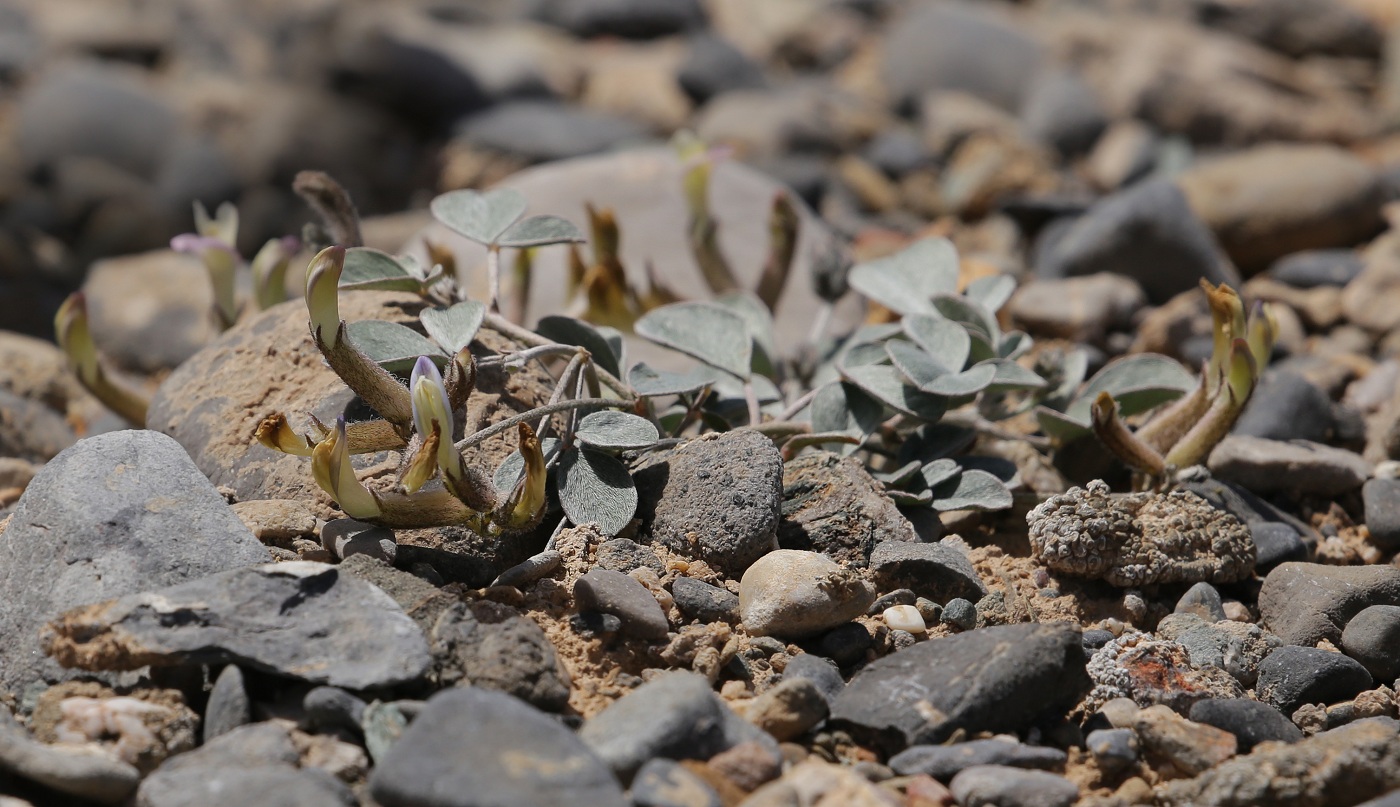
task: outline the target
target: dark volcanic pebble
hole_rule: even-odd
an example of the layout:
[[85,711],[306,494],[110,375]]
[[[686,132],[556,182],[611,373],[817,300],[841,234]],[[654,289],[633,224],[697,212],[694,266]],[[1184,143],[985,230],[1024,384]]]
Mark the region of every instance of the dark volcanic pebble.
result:
[[626,538],[614,538],[603,542],[597,547],[596,567],[626,574],[637,568],[649,568],[661,575],[666,570],[654,551]]
[[1365,521],[1373,542],[1384,549],[1391,550],[1400,548],[1400,479],[1376,478],[1367,481],[1362,487]]
[[915,594],[943,604],[956,597],[974,601],[986,595],[987,590],[967,556],[955,547],[940,543],[886,542],[876,547],[870,558],[871,576],[883,591],[901,587],[911,589]]
[[886,542],[909,542],[915,539],[914,527],[883,491],[858,459],[828,452],[806,453],[784,465],[782,515],[778,525],[778,541],[781,548],[820,552],[845,566],[864,567],[877,547]]
[[1314,646],[1324,637],[1335,644],[1340,642],[1343,628],[1352,617],[1371,605],[1400,605],[1400,569],[1377,565],[1350,567],[1291,562],[1282,564],[1267,575],[1257,597],[1262,626],[1279,636],[1285,643],[1303,646]]
[[991,627],[922,642],[874,662],[860,670],[833,704],[831,723],[874,745],[898,750],[913,744],[942,742],[959,729],[969,731],[1016,731],[1047,715],[1058,715],[1090,688],[1079,629],[1063,623],[1047,623]]
[[925,774],[945,782],[964,769],[979,765],[1001,765],[1020,768],[1052,769],[1063,765],[1067,758],[1066,752],[1052,748],[1027,745],[1000,739],[970,740],[949,745],[914,745],[889,759],[889,766],[899,775]]
[[999,807],[1070,807],[1079,797],[1079,787],[1061,776],[1049,772],[994,765],[986,765],[968,768],[953,778],[949,788],[961,805],[995,805]]
[[1334,428],[1333,404],[1327,393],[1294,371],[1274,370],[1264,374],[1233,429],[1234,434],[1277,440],[1290,440],[1297,439],[1321,442],[1329,439]]
[[1085,737],[1085,747],[1093,756],[1100,768],[1110,775],[1123,771],[1135,764],[1139,758],[1139,745],[1135,732],[1130,728],[1109,728],[1092,731]]
[[1275,650],[1260,665],[1256,687],[1256,691],[1260,699],[1275,706],[1286,715],[1291,715],[1302,704],[1332,704],[1348,699],[1372,686],[1372,677],[1359,662],[1343,654],[1317,648],[1286,645]]
[[1203,581],[1195,584],[1179,599],[1174,609],[1174,613],[1188,613],[1197,615],[1209,622],[1216,622],[1226,619],[1221,597],[1218,591],[1208,583]]
[[1256,549],[1256,573],[1265,574],[1282,563],[1304,561],[1308,555],[1308,548],[1299,534],[1291,525],[1280,522],[1259,522],[1249,525]]
[[345,729],[355,733],[360,729],[364,712],[366,707],[366,702],[347,691],[337,687],[321,686],[310,689],[303,698],[303,708],[314,726],[327,729]]
[[1390,605],[1375,605],[1364,609],[1348,622],[1342,634],[1341,647],[1346,654],[1363,665],[1379,683],[1391,683],[1400,677],[1400,606]]
[[1237,740],[1240,753],[1247,753],[1260,742],[1269,741],[1292,743],[1303,739],[1303,733],[1291,720],[1276,708],[1260,701],[1244,698],[1204,699],[1192,705],[1189,714],[1190,720],[1219,728],[1234,734]]
[[1276,280],[1298,288],[1308,289],[1323,286],[1344,287],[1361,272],[1364,264],[1357,251],[1349,249],[1317,249],[1294,253],[1276,260],[1267,273]]
[[737,621],[739,617],[739,599],[737,595],[727,590],[687,577],[679,577],[671,584],[671,590],[676,606],[687,616],[704,622],[725,621]]
[[666,617],[658,602],[648,589],[635,579],[619,572],[603,569],[594,569],[578,579],[574,591],[579,608],[615,615],[622,620],[623,633],[645,639],[658,640],[666,638],[669,627]]
[[243,673],[237,665],[229,664],[220,672],[210,692],[205,711],[202,728],[203,743],[207,743],[211,740],[251,721],[251,704],[245,688]]
[[838,667],[826,658],[812,653],[801,653],[791,658],[783,672],[784,680],[793,679],[805,679],[813,682],[829,702],[835,699],[846,686]]
[[607,767],[565,726],[523,702],[506,694],[475,688],[453,688],[434,695],[370,775],[370,793],[383,807],[514,807],[525,804],[560,804],[619,807],[627,804],[621,788]]
[[864,659],[866,652],[873,644],[873,640],[864,625],[852,622],[835,628],[823,635],[818,644],[819,653],[842,667],[847,667]]

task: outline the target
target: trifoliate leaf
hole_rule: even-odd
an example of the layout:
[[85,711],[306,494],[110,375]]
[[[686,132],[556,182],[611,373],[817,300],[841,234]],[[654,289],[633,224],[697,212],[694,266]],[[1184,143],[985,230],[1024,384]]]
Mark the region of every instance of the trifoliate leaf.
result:
[[347,248],[338,288],[349,290],[386,290],[416,292],[421,290],[422,282],[408,271],[398,258],[378,250],[361,247]]
[[934,297],[932,303],[937,312],[949,319],[963,324],[968,327],[969,334],[974,337],[981,336],[994,347],[999,345],[1001,336],[999,327],[994,316],[980,304],[968,298],[952,294],[942,294]]
[[774,363],[777,352],[773,317],[766,305],[753,293],[745,291],[736,291],[717,297],[714,302],[731,310],[743,318],[747,324],[754,343],[752,366],[753,371],[771,378],[776,373]]
[[902,413],[925,420],[936,421],[946,410],[947,401],[943,397],[926,394],[906,383],[899,371],[892,367],[879,365],[869,365],[853,368],[844,368],[841,373],[848,381],[886,405]]
[[726,308],[708,303],[683,302],[668,305],[652,310],[635,323],[636,333],[654,342],[686,354],[742,378],[749,378],[752,355],[752,339],[746,322],[741,316]]
[[1110,392],[1119,405],[1119,414],[1125,416],[1140,413],[1180,396],[1196,386],[1197,378],[1176,361],[1156,354],[1136,354],[1118,358],[1108,364],[1091,378],[1065,413],[1068,418],[1088,425],[1091,405],[1100,392]]
[[853,385],[841,382],[832,382],[818,389],[809,408],[813,433],[831,433],[836,432],[857,435],[863,435],[875,431],[883,419],[884,410],[881,404]]
[[450,354],[454,355],[471,342],[483,322],[486,312],[486,307],[482,302],[469,300],[457,303],[447,308],[431,308],[423,310],[419,315],[420,320],[428,334]]
[[971,345],[971,339],[966,329],[960,324],[940,316],[918,314],[905,317],[902,322],[903,331],[948,372],[956,372],[965,368]]
[[890,340],[885,346],[894,364],[906,378],[922,392],[934,395],[953,397],[973,395],[980,391],[990,383],[996,372],[995,367],[988,364],[977,365],[962,372],[950,372],[921,349],[903,340]]
[[977,303],[989,312],[996,312],[1009,300],[1016,288],[1016,281],[1008,275],[996,275],[976,279],[968,284],[964,293],[967,298]]
[[561,459],[559,465],[559,499],[566,514],[574,524],[597,522],[603,532],[611,537],[625,528],[635,514],[638,498],[634,483],[625,465],[611,455],[587,448],[568,451]]
[[446,354],[436,345],[420,334],[403,325],[379,320],[366,320],[347,323],[347,336],[352,344],[371,359],[392,372],[408,373],[419,356],[427,356],[440,364],[446,360]]
[[495,243],[525,211],[527,204],[525,199],[518,191],[502,188],[483,193],[472,190],[459,190],[440,195],[431,201],[430,209],[434,217],[449,228],[474,241],[488,245]]
[[859,264],[852,268],[849,275],[849,285],[868,298],[900,314],[935,313],[930,299],[935,295],[955,292],[957,286],[958,272],[958,257],[951,242],[943,238],[928,238],[916,242],[895,255]]
[[920,476],[925,487],[933,489],[954,478],[961,473],[962,469],[958,461],[946,458],[941,458],[925,464],[920,468]]
[[558,216],[543,215],[527,218],[512,225],[496,239],[496,244],[502,247],[523,248],[565,243],[578,243],[586,240],[582,232],[572,223]]
[[979,470],[965,470],[955,481],[949,480],[933,490],[933,500],[930,506],[939,511],[964,509],[987,510],[999,510],[1009,508],[1013,500],[1011,492],[1001,480],[989,473]]
[[677,373],[653,368],[642,361],[628,371],[627,384],[641,397],[653,397],[689,393],[714,384],[720,377],[719,372],[709,366],[700,365],[685,373]]
[[579,440],[596,448],[611,451],[634,450],[653,445],[659,438],[658,430],[651,421],[633,414],[611,410],[592,412],[580,421],[575,433]]
[[541,318],[535,329],[540,335],[559,343],[579,346],[588,350],[598,366],[615,376],[619,375],[619,357],[603,334],[589,324],[568,316],[552,315]]

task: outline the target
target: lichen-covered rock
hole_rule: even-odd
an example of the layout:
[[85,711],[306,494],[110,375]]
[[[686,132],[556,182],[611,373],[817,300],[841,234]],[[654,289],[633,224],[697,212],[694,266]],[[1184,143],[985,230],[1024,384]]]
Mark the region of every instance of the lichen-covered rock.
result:
[[1185,647],[1178,643],[1153,638],[1151,634],[1132,631],[1109,642],[1088,660],[1086,668],[1094,686],[1085,700],[1085,712],[1091,712],[1114,698],[1129,698],[1140,706],[1165,705],[1185,716],[1196,702],[1207,699],[1243,697],[1244,691],[1228,672],[1213,666],[1195,668]]
[[1249,529],[1229,513],[1215,508],[1196,494],[1180,490],[1167,493],[1140,493],[1112,496],[1106,483],[1095,480],[1085,488],[1073,487],[1067,493],[1050,497],[1027,515],[1032,553],[1051,570],[1083,577],[1103,579],[1113,585],[1127,587],[1166,583],[1231,582],[1246,578],[1253,573],[1256,552]]

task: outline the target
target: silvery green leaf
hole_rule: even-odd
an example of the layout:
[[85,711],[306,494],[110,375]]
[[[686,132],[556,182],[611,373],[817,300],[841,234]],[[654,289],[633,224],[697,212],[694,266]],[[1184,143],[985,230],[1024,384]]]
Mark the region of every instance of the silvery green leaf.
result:
[[428,356],[440,364],[447,358],[439,347],[420,334],[403,325],[379,320],[365,320],[347,323],[347,336],[352,344],[371,359],[392,372],[408,373],[419,356]]
[[942,458],[927,463],[920,468],[920,476],[924,485],[931,490],[952,479],[961,473],[962,469],[958,461],[947,458]]
[[1156,354],[1134,354],[1115,359],[1094,375],[1076,397],[1074,402],[1066,411],[1067,416],[1077,421],[1088,422],[1092,402],[1101,391],[1112,393],[1119,406],[1120,415],[1125,416],[1140,413],[1176,398],[1195,387],[1198,379],[1175,360]]
[[837,365],[842,368],[851,368],[869,365],[881,364],[889,360],[889,355],[884,343],[864,343],[849,346],[842,351],[838,358]]
[[893,471],[885,473],[872,472],[872,476],[878,481],[889,486],[898,487],[916,476],[921,471],[920,463],[916,461],[911,461]]
[[449,228],[474,241],[488,245],[495,243],[526,210],[527,204],[523,195],[512,189],[501,188],[483,193],[472,190],[458,190],[437,196],[430,204],[430,209],[434,217]]
[[1023,331],[1013,331],[1003,336],[997,348],[997,352],[1000,357],[1006,359],[1015,359],[1029,351],[1033,344],[1033,339]]
[[995,275],[979,278],[970,282],[967,286],[964,293],[967,298],[977,303],[988,312],[996,312],[1009,300],[1016,288],[1016,280],[1008,275]]
[[583,347],[589,351],[597,365],[615,376],[620,376],[618,358],[607,338],[593,326],[574,318],[560,315],[552,315],[541,318],[535,329],[538,334],[559,343]]
[[1057,385],[1045,397],[1045,404],[1052,408],[1061,409],[1067,406],[1073,399],[1077,390],[1086,377],[1088,364],[1088,353],[1081,348],[1076,348],[1063,355],[1063,359],[1058,366],[1058,381],[1052,380]]
[[967,328],[970,339],[969,360],[971,364],[979,364],[999,357],[996,347],[989,338],[984,335],[978,327],[969,325]]
[[[626,365],[625,341],[622,333],[615,327],[599,325],[595,328],[607,343],[616,362],[618,368]],[[619,373],[614,371],[614,375],[621,377]]]
[[987,510],[999,510],[1009,508],[1014,500],[1011,493],[1004,483],[991,474],[980,470],[965,470],[957,479],[946,482],[933,490],[933,500],[931,505],[935,510],[943,511],[964,509]]
[[947,423],[931,423],[923,425],[906,438],[899,451],[897,460],[902,463],[915,460],[926,462],[954,455],[964,450],[976,440],[977,433],[972,429]]
[[720,373],[712,368],[702,365],[696,367],[685,373],[677,373],[653,368],[642,361],[629,370],[626,383],[639,395],[645,397],[653,397],[689,393],[714,384],[720,377]]
[[974,395],[991,385],[996,373],[996,367],[984,362],[960,373],[942,375],[919,387],[922,392],[954,398]]
[[904,382],[900,373],[893,367],[878,365],[868,365],[859,367],[843,369],[843,376],[850,382],[886,405],[902,413],[925,420],[936,421],[946,411],[946,399],[924,393]]
[[928,238],[918,241],[896,254],[872,261],[860,263],[851,269],[848,283],[864,296],[900,314],[925,313],[930,314],[935,312],[930,299],[935,295],[955,292],[957,286],[958,272],[958,258],[952,243],[945,238]]
[[968,327],[970,335],[974,337],[981,335],[990,343],[994,345],[999,344],[1001,335],[995,317],[977,302],[955,294],[940,294],[933,297],[932,304],[937,312],[951,320],[962,323]]
[[591,413],[580,420],[575,435],[582,442],[600,449],[612,451],[634,450],[653,445],[659,438],[658,430],[651,421],[633,414],[612,410],[604,410]]
[[776,341],[774,335],[774,320],[766,305],[753,293],[745,291],[736,291],[719,296],[714,302],[733,311],[744,319],[754,340],[754,350],[752,364],[753,371],[771,378],[776,374],[774,361],[777,354]]
[[457,303],[447,308],[431,308],[423,310],[418,317],[428,333],[449,355],[454,355],[473,340],[483,321],[487,308],[482,302],[469,300]]
[[933,498],[931,490],[921,489],[916,492],[895,488],[884,491],[886,496],[897,506],[920,506],[925,507],[930,506]]
[[888,358],[910,384],[920,388],[938,378],[953,372],[938,362],[926,352],[910,342],[899,339],[891,339],[883,345]]
[[1038,406],[1035,411],[1036,420],[1042,432],[1049,437],[1061,442],[1068,442],[1089,434],[1091,430],[1088,419],[1079,420],[1045,406]]
[[1040,389],[1047,385],[1046,381],[1032,371],[1013,361],[1006,359],[991,359],[977,366],[991,366],[995,368],[995,373],[991,383],[985,389],[990,392],[1025,389]]
[[[713,388],[718,398],[739,399],[746,399],[744,383],[724,374],[718,374]],[[748,380],[753,386],[755,396],[760,403],[767,403],[782,400],[782,393],[772,381],[762,375],[754,375]]]
[[419,292],[423,284],[401,264],[399,259],[382,251],[363,247],[355,247],[346,250],[345,259],[338,286],[347,290],[377,290]]
[[881,404],[854,386],[841,382],[832,382],[818,389],[809,408],[813,433],[833,433],[837,432],[858,435],[870,433],[877,429],[883,418],[884,410]]
[[[524,468],[524,461],[519,451],[515,450],[508,455],[497,468],[493,476],[493,485],[502,496],[508,496],[520,478]],[[541,450],[547,464],[555,452],[559,450],[560,442],[554,438],[544,438],[541,442]]]
[[558,216],[542,215],[527,218],[512,225],[496,239],[496,244],[501,247],[524,248],[565,243],[578,243],[586,240],[581,231],[572,223]]
[[904,332],[950,373],[965,369],[971,346],[971,338],[963,326],[946,318],[935,315],[916,314],[905,317],[902,322]]
[[560,502],[565,513],[574,524],[597,522],[605,535],[613,536],[626,527],[635,514],[638,498],[634,483],[625,465],[612,455],[586,448],[568,451],[561,459],[558,468]]
[[741,378],[749,378],[752,356],[752,338],[744,318],[728,309],[711,303],[684,302],[666,305],[650,311],[635,323],[636,333],[654,342],[686,354]]
[[1002,457],[974,455],[961,456],[958,461],[964,470],[977,470],[987,472],[1009,486],[1014,486],[1018,480],[1019,470],[1014,462]]

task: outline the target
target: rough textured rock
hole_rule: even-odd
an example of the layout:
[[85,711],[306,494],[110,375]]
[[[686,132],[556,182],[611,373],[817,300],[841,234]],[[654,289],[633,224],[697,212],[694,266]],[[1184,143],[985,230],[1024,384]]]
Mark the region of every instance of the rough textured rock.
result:
[[0,540],[0,588],[8,593],[0,607],[0,632],[8,637],[0,654],[0,688],[17,692],[43,677],[56,680],[68,675],[41,653],[39,627],[70,608],[155,587],[172,585],[217,572],[268,561],[267,550],[251,535],[178,444],[163,435],[147,431],[121,431],[84,439],[49,462],[28,486]]
[[1346,700],[1371,687],[1373,683],[1371,675],[1359,662],[1343,654],[1318,648],[1287,645],[1277,649],[1261,663],[1256,688],[1256,695],[1260,700],[1272,704],[1284,714],[1291,715],[1303,704],[1322,704],[1329,705]]
[[1114,585],[1126,587],[1158,583],[1231,582],[1248,577],[1254,571],[1255,549],[1248,528],[1227,512],[1215,508],[1195,494],[1178,490],[1167,494],[1145,493],[1111,496],[1107,485],[1097,479],[1085,488],[1076,487],[1037,506],[1027,516],[1032,551],[1049,569],[1079,576],[1102,579]]
[[1364,609],[1347,622],[1341,638],[1343,651],[1363,665],[1379,683],[1394,682],[1400,675],[1400,606],[1388,605],[1373,605]]
[[370,777],[370,794],[384,807],[416,807],[427,804],[449,807],[508,807],[512,805],[566,803],[599,807],[621,807],[627,803],[619,784],[600,759],[565,726],[506,694],[471,688],[441,691],[426,702],[422,712],[396,741]]
[[1400,743],[1395,742],[1400,723],[1390,718],[1370,718],[1288,745],[1268,744],[1250,754],[1223,763],[1193,779],[1170,782],[1157,792],[1159,802],[1174,807],[1205,804],[1221,807],[1249,807],[1266,804],[1282,807],[1311,807],[1315,805],[1354,804],[1400,786]]
[[1208,468],[1220,479],[1237,483],[1254,492],[1262,494],[1277,492],[1311,493],[1323,496],[1337,496],[1361,487],[1370,474],[1370,465],[1360,456],[1344,449],[1301,440],[1279,441],[1255,437],[1232,435],[1219,443],[1208,458]]
[[880,544],[870,558],[871,577],[883,592],[906,588],[918,595],[942,604],[957,597],[975,602],[987,594],[987,589],[966,554],[955,546],[943,543],[914,543],[892,542]]
[[1187,776],[1197,775],[1234,756],[1237,750],[1237,739],[1230,732],[1207,725],[1196,724],[1178,715],[1165,705],[1156,705],[1140,711],[1134,720],[1133,728],[1141,743],[1144,752],[1151,759],[1166,761]]
[[1289,645],[1312,646],[1324,638],[1336,645],[1340,643],[1345,625],[1357,614],[1371,605],[1400,605],[1400,569],[1384,566],[1341,567],[1307,563],[1291,562],[1279,565],[1265,578],[1258,597],[1260,622]]
[[740,582],[740,613],[746,629],[756,635],[772,635],[797,638],[816,634],[850,621],[863,614],[875,599],[876,594],[872,586],[853,570],[843,568],[825,556],[817,553],[783,549],[769,553],[747,569]]
[[429,668],[429,650],[421,631],[383,591],[360,580],[340,574],[334,566],[299,561],[237,569],[165,588],[71,610],[51,622],[45,650],[66,666],[95,670],[129,670],[148,665],[232,662],[317,683],[361,689],[395,685],[417,679]]
[[919,643],[872,663],[858,673],[832,705],[831,723],[866,741],[890,750],[914,744],[942,742],[956,731],[1014,731],[1029,725],[1040,717],[1065,710],[1090,688],[1077,626],[1051,623],[993,627]]
[[567,675],[560,663],[554,646],[536,623],[513,608],[486,600],[469,603],[454,602],[438,615],[426,632],[434,657],[436,678],[443,683],[462,683],[507,693],[543,710],[560,711],[567,705],[570,689]]
[[1156,631],[1157,637],[1177,642],[1187,651],[1191,663],[1199,668],[1208,666],[1229,672],[1242,686],[1252,687],[1257,677],[1259,665],[1271,652],[1283,643],[1278,637],[1263,630],[1256,624],[1226,620],[1207,622],[1194,615],[1171,614],[1159,622]]
[[1142,707],[1163,704],[1184,715],[1188,713],[1193,704],[1203,699],[1243,697],[1244,692],[1238,682],[1225,670],[1209,666],[1198,668],[1194,666],[1185,648],[1180,643],[1152,638],[1150,634],[1131,631],[1109,642],[1089,659],[1086,668],[1094,686],[1086,701],[1086,709],[1095,709],[1116,698],[1127,698]]
[[640,502],[637,516],[643,520],[642,534],[685,556],[698,558],[726,574],[739,575],[761,556],[775,548],[782,491],[782,459],[769,438],[750,430],[741,429],[729,432],[708,434],[667,452],[660,452],[644,461],[634,472]]
[[806,678],[786,678],[744,704],[741,714],[749,721],[781,742],[795,739],[816,726],[827,717],[829,710],[827,698],[817,684]]
[[886,541],[914,541],[914,528],[857,459],[828,452],[808,452],[784,465],[781,516],[778,526],[778,543],[784,549],[821,552],[845,566],[864,567],[876,545]]
[[0,389],[0,455],[41,463],[45,462],[73,444],[77,439],[73,430],[62,415],[37,401],[22,398]]
[[17,777],[46,786],[60,793],[104,804],[118,805],[124,803],[140,782],[141,774],[135,767],[105,754],[94,754],[83,750],[62,748],[44,744],[32,738],[10,715],[8,710],[0,710],[0,770]]

